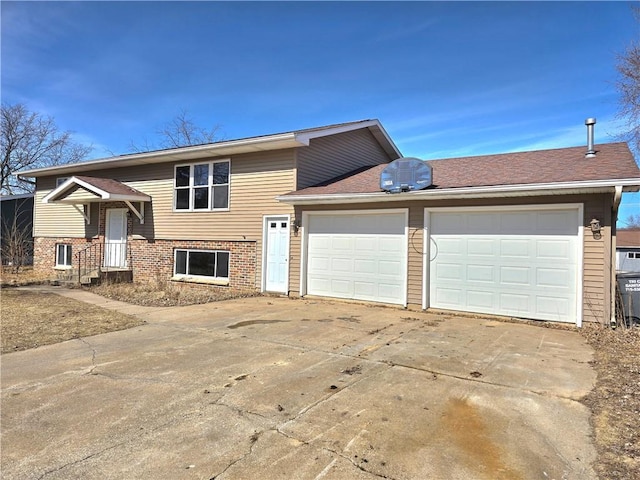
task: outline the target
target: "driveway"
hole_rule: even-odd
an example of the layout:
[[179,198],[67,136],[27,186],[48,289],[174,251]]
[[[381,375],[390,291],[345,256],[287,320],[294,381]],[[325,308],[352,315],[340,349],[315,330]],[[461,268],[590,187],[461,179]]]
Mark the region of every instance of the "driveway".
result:
[[147,325],[2,356],[2,479],[375,479],[596,479],[590,464],[595,458],[588,411],[578,400],[593,387],[596,372],[588,365],[593,353],[576,332],[460,316],[427,314],[399,309],[326,301],[260,297],[203,305],[157,309],[132,306],[131,312],[148,320]]

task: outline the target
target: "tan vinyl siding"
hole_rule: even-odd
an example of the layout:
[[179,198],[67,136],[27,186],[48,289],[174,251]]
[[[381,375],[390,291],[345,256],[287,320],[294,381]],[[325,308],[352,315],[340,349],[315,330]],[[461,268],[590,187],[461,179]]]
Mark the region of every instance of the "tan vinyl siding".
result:
[[299,149],[297,156],[297,189],[305,188],[356,170],[361,167],[386,163],[391,160],[368,129],[361,129],[350,132],[311,140],[309,147]]
[[34,199],[34,237],[58,237],[81,238],[89,235],[93,235],[93,229],[87,230],[87,226],[83,216],[74,206],[56,203],[43,204],[43,198],[55,188],[55,177],[47,177],[45,178],[38,178],[36,184],[37,188]]

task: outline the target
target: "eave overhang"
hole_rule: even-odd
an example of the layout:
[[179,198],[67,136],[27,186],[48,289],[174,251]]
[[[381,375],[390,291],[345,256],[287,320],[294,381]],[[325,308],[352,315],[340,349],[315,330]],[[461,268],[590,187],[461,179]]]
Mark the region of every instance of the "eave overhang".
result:
[[563,182],[539,184],[527,184],[429,189],[392,194],[383,192],[306,195],[284,195],[276,197],[277,201],[293,205],[314,205],[393,202],[404,201],[452,200],[459,199],[538,196],[543,195],[560,195],[598,193],[613,193],[616,186],[622,186],[624,192],[635,192],[640,191],[640,178],[633,178],[629,179],[615,179],[575,182]]
[[94,160],[73,164],[27,170],[16,172],[15,176],[26,177],[38,177],[50,175],[58,175],[63,176],[79,172],[86,172],[104,169],[183,161],[214,157],[223,157],[241,154],[293,148],[308,146],[312,139],[325,136],[338,134],[364,128],[368,128],[381,145],[390,158],[394,159],[402,156],[398,149],[378,120],[367,120],[328,127],[313,129],[220,142],[210,144],[147,152]]

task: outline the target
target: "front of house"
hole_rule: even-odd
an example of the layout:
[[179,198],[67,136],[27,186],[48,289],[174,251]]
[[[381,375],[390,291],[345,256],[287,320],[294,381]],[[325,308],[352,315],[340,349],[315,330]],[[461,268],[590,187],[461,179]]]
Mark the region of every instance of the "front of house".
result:
[[159,279],[274,292],[294,296],[317,296],[386,303],[415,308],[476,312],[580,324],[584,321],[607,321],[611,317],[615,276],[615,223],[621,192],[639,190],[640,171],[625,143],[600,145],[586,157],[584,147],[420,162],[430,166],[430,182],[414,190],[399,188],[393,194],[381,188],[381,174],[405,160],[377,120],[369,120],[294,132],[114,158],[20,173],[37,179],[35,223],[35,267],[42,270],[80,270],[87,258],[104,269],[130,269],[135,280]]

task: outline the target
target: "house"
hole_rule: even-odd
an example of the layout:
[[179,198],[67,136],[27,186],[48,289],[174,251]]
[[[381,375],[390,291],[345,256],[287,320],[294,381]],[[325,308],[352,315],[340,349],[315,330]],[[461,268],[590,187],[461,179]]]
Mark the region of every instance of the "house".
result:
[[30,265],[33,260],[33,243],[32,232],[33,228],[34,194],[19,194],[17,195],[0,195],[0,252],[2,265],[15,265],[20,262],[23,265]]
[[629,229],[621,229],[617,231],[616,242],[616,269],[620,272],[640,272],[640,228],[633,228]]
[[170,279],[177,281],[262,290],[287,294],[289,290],[289,240],[294,208],[276,200],[276,196],[312,185],[363,167],[384,163],[399,157],[400,153],[378,121],[370,120],[195,146],[120,156],[75,164],[24,171],[19,175],[36,178],[35,241],[35,270],[87,273],[99,265],[105,271],[130,271],[136,280]]
[[[615,221],[622,192],[640,189],[640,171],[625,143],[428,161],[405,160],[378,120],[368,120],[272,135],[111,158],[70,165],[19,172],[23,176],[36,178],[35,267],[44,270],[81,268],[85,257],[101,264],[103,269],[130,269],[135,279],[167,279],[265,291],[298,296],[319,296],[386,303],[415,308],[477,312],[574,323],[609,320],[613,311]],[[422,168],[417,190],[402,182],[416,173],[405,165]],[[394,178],[388,190],[384,178]]]

